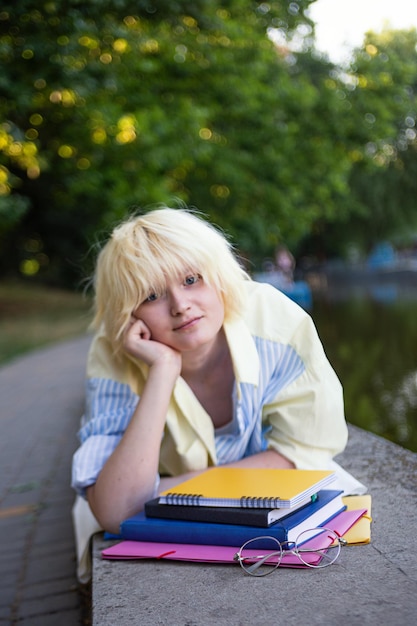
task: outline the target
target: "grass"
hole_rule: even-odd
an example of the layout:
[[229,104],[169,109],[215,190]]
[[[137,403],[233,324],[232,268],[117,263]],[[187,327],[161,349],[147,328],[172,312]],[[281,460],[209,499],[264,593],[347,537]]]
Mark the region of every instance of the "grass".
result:
[[4,282],[0,284],[0,365],[7,363],[16,357],[40,347],[77,336],[87,331],[91,319],[91,299],[82,294],[43,286],[16,282],[12,283]]

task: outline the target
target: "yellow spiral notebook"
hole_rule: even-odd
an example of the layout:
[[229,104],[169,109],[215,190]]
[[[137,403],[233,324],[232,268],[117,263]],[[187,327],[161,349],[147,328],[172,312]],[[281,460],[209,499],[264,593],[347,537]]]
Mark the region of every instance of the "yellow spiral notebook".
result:
[[288,508],[326,488],[336,477],[334,471],[320,470],[278,469],[252,468],[234,468],[221,466],[212,468],[168,490],[162,492],[159,497],[159,504],[198,506],[214,506],[258,508]]

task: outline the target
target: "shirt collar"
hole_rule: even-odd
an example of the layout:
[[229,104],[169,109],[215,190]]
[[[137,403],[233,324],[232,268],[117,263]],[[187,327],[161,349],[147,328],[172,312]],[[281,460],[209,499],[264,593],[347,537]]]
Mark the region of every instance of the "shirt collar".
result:
[[231,322],[225,322],[223,327],[225,332],[232,359],[236,381],[238,383],[249,383],[254,385],[258,385],[259,377],[259,356],[252,336],[248,328],[242,318]]

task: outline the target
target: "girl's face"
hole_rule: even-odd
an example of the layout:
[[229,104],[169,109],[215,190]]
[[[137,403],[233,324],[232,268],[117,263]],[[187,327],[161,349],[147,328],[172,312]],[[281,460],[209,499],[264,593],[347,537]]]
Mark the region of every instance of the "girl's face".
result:
[[150,330],[151,339],[165,344],[180,352],[194,351],[202,347],[207,347],[215,341],[224,321],[224,304],[216,289],[206,283],[199,274],[189,272],[175,279],[167,280],[165,291],[161,294],[149,294],[148,298],[134,311],[134,317],[142,320]]

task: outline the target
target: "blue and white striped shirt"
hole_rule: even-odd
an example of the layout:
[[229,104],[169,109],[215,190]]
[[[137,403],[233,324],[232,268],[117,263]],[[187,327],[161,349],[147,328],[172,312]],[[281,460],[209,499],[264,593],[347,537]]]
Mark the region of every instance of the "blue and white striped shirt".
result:
[[[230,432],[216,432],[208,415],[183,379],[179,378],[173,391],[161,447],[159,472],[165,475],[175,475],[237,460],[269,448],[275,449],[301,468],[326,468],[333,456],[342,451],[347,441],[347,429],[344,416],[341,386],[326,357],[310,316],[275,288],[265,284],[248,282],[248,309],[243,319],[224,325],[234,368],[235,380],[233,399],[235,428]],[[133,414],[146,378],[146,366],[128,357],[116,363],[112,357],[108,339],[100,332],[93,341],[88,360],[86,390],[87,403],[79,434],[81,445],[74,456],[72,484],[78,493],[84,494],[86,487],[94,483],[103,466],[121,439]]]

